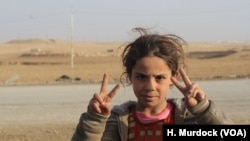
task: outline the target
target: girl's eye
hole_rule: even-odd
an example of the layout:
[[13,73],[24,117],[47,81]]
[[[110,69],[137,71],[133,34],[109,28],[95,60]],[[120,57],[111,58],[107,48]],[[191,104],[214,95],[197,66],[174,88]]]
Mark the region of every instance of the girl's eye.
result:
[[136,78],[140,80],[145,80],[146,78],[146,76],[144,75],[137,75]]
[[161,76],[156,76],[156,80],[159,81],[163,80],[164,78],[165,80],[165,77],[160,75]]

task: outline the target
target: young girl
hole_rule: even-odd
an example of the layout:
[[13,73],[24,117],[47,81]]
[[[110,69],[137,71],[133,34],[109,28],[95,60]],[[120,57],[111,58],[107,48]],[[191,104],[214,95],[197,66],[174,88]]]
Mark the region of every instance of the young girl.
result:
[[[82,114],[72,139],[72,141],[88,140],[93,141],[106,140],[123,141],[144,140],[149,139],[153,141],[158,141],[163,140],[163,125],[172,124],[230,124],[233,122],[225,116],[222,111],[216,108],[214,102],[208,99],[202,89],[197,84],[192,82],[186,74],[183,68],[185,67],[185,57],[182,45],[185,43],[183,39],[175,35],[170,35],[148,34],[146,30],[142,28],[135,28],[141,35],[140,37],[126,46],[122,55],[123,64],[125,68],[125,73],[128,83],[132,85],[134,93],[137,98],[137,101],[129,101],[118,106],[115,106],[111,109],[110,103],[120,87],[119,83],[109,92],[107,92],[108,79],[108,75],[104,74],[100,92],[95,94],[89,103],[87,112]],[[174,85],[182,92],[185,98],[179,99],[167,99],[168,90]],[[181,77],[185,85],[183,86],[177,79]]]

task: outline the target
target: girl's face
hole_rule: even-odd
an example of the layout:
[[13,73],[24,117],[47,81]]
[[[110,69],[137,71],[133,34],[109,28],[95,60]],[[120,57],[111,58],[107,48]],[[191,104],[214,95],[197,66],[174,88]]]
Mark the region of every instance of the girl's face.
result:
[[171,77],[171,71],[169,67],[163,59],[156,56],[147,56],[137,61],[133,69],[132,68],[132,73],[130,77],[135,95],[137,97],[138,101],[137,109],[140,111],[144,111],[147,109],[153,109],[157,111],[157,109],[162,110],[166,107],[167,103],[166,100],[166,96],[170,86],[172,84]]

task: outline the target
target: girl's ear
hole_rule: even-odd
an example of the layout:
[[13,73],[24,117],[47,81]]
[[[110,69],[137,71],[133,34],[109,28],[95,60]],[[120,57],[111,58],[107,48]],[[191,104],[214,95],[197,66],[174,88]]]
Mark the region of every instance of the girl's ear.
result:
[[180,78],[180,72],[178,70],[174,76],[177,80],[178,79]]
[[171,76],[177,79],[178,79],[180,78],[180,74],[178,70],[176,73]]
[[[180,74],[178,70],[176,73],[171,76],[177,79],[181,78],[180,77]],[[170,86],[173,86],[173,83],[172,80]]]

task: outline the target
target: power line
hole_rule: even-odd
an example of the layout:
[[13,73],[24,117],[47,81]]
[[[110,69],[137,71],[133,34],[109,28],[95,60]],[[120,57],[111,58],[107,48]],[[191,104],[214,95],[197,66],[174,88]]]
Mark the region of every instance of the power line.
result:
[[73,32],[74,18],[74,12],[72,8],[71,10],[71,36],[70,34],[71,42],[71,68],[74,68],[74,55],[73,42]]

